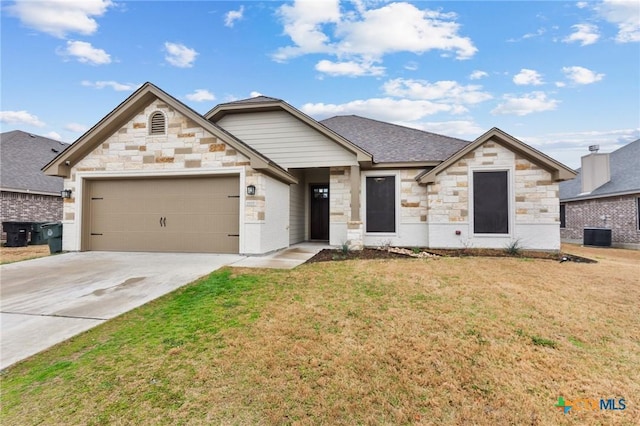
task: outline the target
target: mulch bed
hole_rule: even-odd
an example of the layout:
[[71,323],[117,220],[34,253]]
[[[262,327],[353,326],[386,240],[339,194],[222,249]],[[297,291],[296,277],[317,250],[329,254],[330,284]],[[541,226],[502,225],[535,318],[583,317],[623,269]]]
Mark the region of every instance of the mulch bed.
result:
[[[565,253],[554,253],[538,251],[521,251],[517,254],[511,254],[504,250],[492,249],[420,249],[424,252],[430,254],[429,258],[446,257],[467,257],[472,256],[495,257],[506,257],[523,258],[544,259],[564,262],[568,261],[580,263],[598,263],[595,260]],[[384,249],[370,248],[365,248],[362,250],[353,250],[345,253],[339,249],[324,249],[308,260],[307,263],[361,259],[403,259],[412,258],[413,256]]]

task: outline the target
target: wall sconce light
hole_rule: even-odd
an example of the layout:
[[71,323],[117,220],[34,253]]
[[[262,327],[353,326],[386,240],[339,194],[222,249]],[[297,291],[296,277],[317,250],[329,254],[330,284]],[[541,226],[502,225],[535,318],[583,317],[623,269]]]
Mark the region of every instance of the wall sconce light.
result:
[[61,197],[67,199],[71,198],[72,192],[72,190],[70,189],[63,189],[61,192]]
[[247,188],[247,195],[252,196],[256,194],[256,187],[253,185],[248,185]]

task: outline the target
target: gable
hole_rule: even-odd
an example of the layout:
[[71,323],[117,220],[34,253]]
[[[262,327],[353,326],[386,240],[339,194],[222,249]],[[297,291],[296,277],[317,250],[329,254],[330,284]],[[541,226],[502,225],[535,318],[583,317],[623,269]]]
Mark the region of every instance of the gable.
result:
[[[182,103],[150,83],[146,83],[125,100],[62,153],[42,169],[47,175],[69,177],[71,168],[110,137],[118,132],[140,112],[155,102],[165,105],[168,111],[178,113],[189,121],[187,128],[199,127],[249,159],[250,166],[287,183],[294,183],[298,181],[278,165],[268,158],[259,153]],[[138,126],[147,126],[149,122],[145,121]],[[167,127],[167,132],[172,132],[171,128]]]
[[293,168],[316,167],[345,166],[358,165],[356,154],[349,151],[332,140],[304,123],[285,111],[262,111],[237,114],[228,114],[222,117],[217,123],[221,127],[246,143],[253,148],[287,169]]

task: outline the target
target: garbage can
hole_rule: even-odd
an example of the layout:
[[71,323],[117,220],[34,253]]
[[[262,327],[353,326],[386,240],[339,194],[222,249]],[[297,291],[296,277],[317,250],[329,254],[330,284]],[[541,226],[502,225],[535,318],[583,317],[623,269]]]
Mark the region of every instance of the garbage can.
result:
[[58,253],[62,251],[62,223],[58,222],[53,223],[46,223],[41,226],[44,234],[48,240],[49,249],[51,254]]
[[42,245],[47,244],[48,238],[41,227],[49,222],[31,222],[31,237],[29,243],[31,245]]
[[6,221],[8,222],[2,222],[2,226],[4,231],[7,235],[7,241],[5,245],[7,247],[22,247],[27,246],[28,241],[29,237],[29,233],[31,226],[31,222]]

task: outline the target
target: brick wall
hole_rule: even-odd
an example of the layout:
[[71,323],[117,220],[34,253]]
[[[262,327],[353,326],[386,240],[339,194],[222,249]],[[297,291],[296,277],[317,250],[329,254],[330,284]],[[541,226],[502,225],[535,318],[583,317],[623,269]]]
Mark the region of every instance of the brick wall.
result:
[[[0,221],[34,221],[41,222],[62,220],[63,201],[61,197],[57,196],[41,195],[22,193],[8,192],[2,191],[0,201]],[[2,230],[2,240],[6,239]]]
[[640,231],[638,231],[638,210],[637,199],[640,194],[571,202],[565,203],[566,228],[561,229],[561,238],[567,240],[583,240],[583,228],[588,227],[612,228],[612,244],[640,244]]

